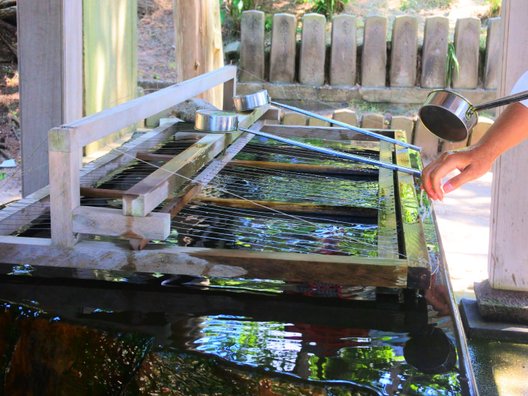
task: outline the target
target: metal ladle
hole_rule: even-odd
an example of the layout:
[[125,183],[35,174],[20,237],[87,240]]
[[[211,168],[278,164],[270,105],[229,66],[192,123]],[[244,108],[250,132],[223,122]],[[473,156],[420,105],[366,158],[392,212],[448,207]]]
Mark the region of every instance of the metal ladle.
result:
[[421,172],[418,170],[376,160],[352,154],[342,152],[326,148],[319,147],[286,138],[260,131],[238,128],[237,113],[230,113],[223,111],[197,110],[195,120],[195,129],[203,131],[220,132],[233,132],[238,130],[291,145],[328,155],[354,161],[376,166],[396,171],[399,171],[413,175],[420,176]]
[[469,135],[471,131],[478,121],[478,115],[477,111],[496,107],[520,101],[528,98],[528,91],[524,91],[519,93],[501,98],[478,105],[473,106],[468,100],[461,95],[452,91],[446,90],[435,90],[430,92],[424,104],[419,111],[419,116],[426,128],[434,134],[445,140],[456,142],[465,140]]
[[333,124],[341,127],[350,130],[384,141],[404,147],[414,149],[412,150],[421,151],[421,147],[404,142],[367,130],[336,120],[292,106],[273,101],[269,97],[267,90],[262,90],[255,93],[246,95],[238,95],[233,98],[235,109],[240,112],[249,111],[265,104],[271,104],[301,114]]

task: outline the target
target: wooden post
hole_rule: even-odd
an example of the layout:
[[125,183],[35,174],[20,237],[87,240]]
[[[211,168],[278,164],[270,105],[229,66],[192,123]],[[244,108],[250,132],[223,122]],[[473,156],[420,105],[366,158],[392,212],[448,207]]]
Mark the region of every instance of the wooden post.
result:
[[[497,160],[494,167],[494,175],[492,191],[492,203],[490,232],[489,277],[491,286],[496,289],[528,291],[528,251],[525,246],[528,229],[528,190],[526,186],[528,182],[528,141],[508,151]],[[502,7],[502,17],[503,39],[502,70],[498,92],[501,96],[509,93],[513,85],[520,75],[528,69],[528,25],[525,20],[528,13],[528,3],[524,0],[503,0]]]
[[82,0],[77,0],[18,0],[18,29],[21,125],[22,129],[23,196],[25,196],[48,184],[48,130],[63,123],[72,121],[82,117]]
[[[223,66],[223,51],[220,21],[219,1],[213,0],[179,1],[173,0],[174,15],[176,58],[176,81],[180,82],[210,71],[214,70]],[[200,96],[220,109],[223,104],[223,87],[219,86]]]
[[81,150],[77,140],[74,135],[74,129],[67,127],[58,127],[49,131],[49,156],[50,178],[50,203],[51,225],[51,235],[53,244],[63,247],[72,247],[75,243],[75,236],[73,230],[73,211],[80,206],[80,178]]
[[[137,93],[137,2],[128,0],[114,0],[110,2],[103,0],[83,1],[83,9],[84,69],[85,82],[84,95],[84,115],[90,115],[135,98]],[[131,126],[99,141],[92,143],[85,148],[85,155],[92,155],[101,150],[109,151],[105,144],[111,143],[124,135],[133,133],[135,127]]]

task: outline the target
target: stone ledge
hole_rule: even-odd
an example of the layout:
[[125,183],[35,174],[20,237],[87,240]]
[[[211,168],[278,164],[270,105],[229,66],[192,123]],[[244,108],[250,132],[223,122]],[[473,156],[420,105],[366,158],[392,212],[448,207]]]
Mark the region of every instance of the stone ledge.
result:
[[465,331],[470,338],[476,338],[527,343],[528,341],[528,327],[522,325],[506,322],[497,322],[484,320],[479,313],[477,301],[463,298],[460,302],[459,308]]
[[[384,102],[400,104],[414,104],[418,105],[423,104],[428,94],[432,89],[417,87],[385,87],[379,88],[375,87],[349,86],[335,86],[325,85],[317,87],[299,84],[274,84],[267,82],[237,82],[237,93],[242,94],[252,93],[258,90],[266,89],[272,98],[279,100],[316,100],[328,102],[347,102],[355,100],[363,100],[367,102]],[[473,104],[478,104],[496,98],[496,90],[487,90],[479,88],[480,89],[460,89],[455,91],[464,96]]]

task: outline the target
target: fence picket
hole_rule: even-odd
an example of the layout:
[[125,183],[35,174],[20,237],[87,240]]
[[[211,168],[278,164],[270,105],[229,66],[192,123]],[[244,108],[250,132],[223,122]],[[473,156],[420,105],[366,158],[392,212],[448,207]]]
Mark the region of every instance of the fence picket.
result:
[[357,25],[356,18],[350,15],[343,14],[334,16],[332,22],[332,28],[331,51],[329,78],[331,85],[340,85],[351,86],[356,84],[356,55],[357,51],[356,36]]
[[446,62],[448,46],[449,24],[449,19],[446,17],[439,17],[435,16],[426,18],[424,33],[424,41],[422,53],[422,64],[421,87],[426,88],[439,88],[445,86],[446,78]]
[[270,82],[277,82],[290,83],[294,81],[295,77],[296,36],[296,20],[294,15],[285,13],[279,13],[274,15],[273,19],[272,38],[270,61]]
[[264,25],[265,15],[262,11],[250,10],[242,12],[241,23],[240,61],[240,81],[248,81],[263,80],[265,69],[264,44]]
[[398,16],[395,20],[393,25],[392,42],[390,69],[390,85],[393,87],[410,87],[415,86],[416,82],[417,68],[417,36],[418,22],[416,17],[412,16]]
[[454,42],[456,54],[460,67],[458,73],[453,73],[453,79],[452,84],[453,88],[469,88],[467,89],[477,88],[478,84],[479,56],[480,34],[480,20],[477,18],[464,18],[457,20],[455,28],[455,35]]
[[386,82],[387,45],[386,41],[387,23],[387,18],[379,16],[370,16],[365,19],[364,37],[362,54],[361,69],[361,84],[366,87],[384,87]]
[[303,26],[300,52],[299,79],[301,84],[316,86],[320,86],[324,84],[325,80],[325,56],[326,52],[325,39],[325,32],[326,18],[320,14],[311,13],[303,16]]

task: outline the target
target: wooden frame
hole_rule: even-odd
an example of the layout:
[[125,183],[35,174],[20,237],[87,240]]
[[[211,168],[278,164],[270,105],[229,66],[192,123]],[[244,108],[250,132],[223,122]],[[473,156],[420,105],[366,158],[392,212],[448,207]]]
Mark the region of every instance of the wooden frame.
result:
[[[92,224],[102,220],[101,216],[110,216],[110,211],[101,212],[98,208],[92,208],[93,218],[85,219],[86,209],[80,209],[80,168],[82,147],[121,129],[167,109],[185,100],[193,97],[217,85],[229,82],[228,91],[233,88],[236,77],[236,68],[231,65],[222,68],[125,103],[66,125],[49,130],[49,159],[50,163],[51,233],[53,243],[65,247],[72,247],[76,241],[76,232],[86,231],[86,221]],[[155,233],[151,234],[149,230],[155,231],[157,221],[162,220],[157,216],[143,219],[141,228],[145,233],[141,238],[148,239],[156,239]],[[131,229],[139,229],[133,225],[137,220],[131,217],[120,235],[138,235]],[[167,214],[163,222],[168,223],[170,219]],[[112,216],[117,216],[118,210]],[[117,231],[113,229],[112,236]]]
[[[0,237],[0,245],[6,262],[92,269],[108,269],[215,277],[269,278],[297,282],[313,281],[404,288],[428,288],[430,280],[430,268],[420,220],[408,215],[418,206],[412,176],[384,169],[379,170],[378,257],[338,256],[315,254],[285,253],[168,246],[131,252],[125,240],[99,241],[76,239],[75,233],[104,235],[137,241],[140,247],[146,239],[165,239],[170,231],[170,220],[193,199],[211,200],[199,195],[203,187],[225,166],[260,166],[259,161],[230,161],[254,136],[248,133],[210,134],[182,133],[182,136],[201,137],[200,143],[173,157],[143,152],[176,131],[170,123],[139,138],[139,143],[131,142],[117,152],[111,152],[96,165],[92,164],[80,171],[80,153],[83,145],[123,127],[126,122],[137,122],[138,118],[159,112],[213,84],[223,83],[234,84],[235,68],[227,67],[73,123],[50,130],[50,156],[53,166],[53,177],[51,185],[51,238]],[[100,194],[123,197],[123,210],[80,206],[80,187],[90,187],[111,170],[136,157],[168,160],[162,167],[127,191],[96,191]],[[410,166],[407,150],[394,151],[394,146],[384,142],[378,143],[348,131],[325,127],[284,127],[266,122],[267,117],[278,114],[265,106],[242,118],[239,125],[246,128],[270,129],[281,135],[332,137],[337,140],[356,139],[360,148],[380,151],[380,160]],[[177,196],[171,197],[180,181],[175,172],[192,179]],[[324,208],[301,204],[300,211],[340,211],[335,207]],[[314,164],[301,169],[310,173],[335,172],[335,166],[317,170]],[[292,164],[267,162],[265,166],[272,169],[291,169]],[[46,206],[45,193],[41,192],[43,199],[34,204],[41,212]],[[385,130],[385,134],[403,139],[403,133]],[[154,213],[150,211],[164,201],[163,209]],[[397,203],[396,196],[403,194],[409,199]],[[232,200],[229,204],[239,207],[248,204]],[[398,223],[403,228],[403,235],[397,235]],[[354,174],[355,169],[340,172]],[[376,212],[370,211],[368,217],[376,216]],[[273,204],[282,209],[280,202]],[[204,166],[200,174],[195,172]]]

